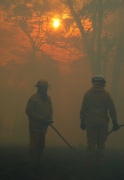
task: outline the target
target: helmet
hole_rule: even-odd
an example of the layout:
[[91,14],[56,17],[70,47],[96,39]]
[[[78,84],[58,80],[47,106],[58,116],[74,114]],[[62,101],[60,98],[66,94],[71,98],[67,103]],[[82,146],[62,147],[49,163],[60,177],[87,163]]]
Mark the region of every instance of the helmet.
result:
[[38,81],[36,85],[34,85],[35,87],[46,86],[48,87],[49,86],[48,82],[44,79],[42,79]]
[[103,76],[99,75],[98,76],[94,76],[92,79],[92,83],[98,82],[101,83],[106,83],[105,78]]

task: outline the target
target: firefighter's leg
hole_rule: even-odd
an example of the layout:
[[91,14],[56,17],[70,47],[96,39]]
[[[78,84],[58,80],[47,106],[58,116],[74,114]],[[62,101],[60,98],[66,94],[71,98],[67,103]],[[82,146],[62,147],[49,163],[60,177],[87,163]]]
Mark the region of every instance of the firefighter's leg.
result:
[[88,143],[87,147],[87,151],[86,160],[87,166],[89,163],[89,165],[94,163],[95,161],[95,157],[96,159],[95,155],[96,145],[97,135],[97,131],[95,126],[89,125],[91,126],[87,126],[87,145]]
[[29,165],[31,166],[35,166],[37,163],[37,152],[39,135],[38,133],[34,133],[30,132],[30,140],[29,155]]
[[37,162],[39,165],[40,161],[40,158],[43,152],[45,145],[45,133],[44,132],[39,134],[38,143],[37,156]]
[[97,144],[96,157],[96,161],[99,162],[104,162],[105,147],[105,143],[107,138],[108,128],[108,124],[103,124],[105,125],[100,126],[98,130]]

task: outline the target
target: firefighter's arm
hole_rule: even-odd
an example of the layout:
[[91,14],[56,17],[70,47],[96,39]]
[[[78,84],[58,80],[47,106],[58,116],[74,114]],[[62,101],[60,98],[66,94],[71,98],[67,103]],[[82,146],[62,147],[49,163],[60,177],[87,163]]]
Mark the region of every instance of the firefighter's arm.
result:
[[85,93],[82,103],[80,113],[80,128],[83,130],[87,129],[86,128],[86,121],[87,107],[87,98]]
[[115,106],[113,101],[110,95],[108,93],[108,102],[109,114],[112,120],[113,128],[114,132],[115,131],[119,129],[119,126],[117,120],[117,115]]
[[49,118],[48,116],[47,121],[48,125],[51,125],[53,122],[53,111],[51,98],[49,96],[50,109]]
[[34,112],[35,104],[36,103],[32,100],[30,98],[26,106],[26,110],[25,111],[29,118],[29,119],[33,119],[40,122],[44,122],[44,118],[40,115]]

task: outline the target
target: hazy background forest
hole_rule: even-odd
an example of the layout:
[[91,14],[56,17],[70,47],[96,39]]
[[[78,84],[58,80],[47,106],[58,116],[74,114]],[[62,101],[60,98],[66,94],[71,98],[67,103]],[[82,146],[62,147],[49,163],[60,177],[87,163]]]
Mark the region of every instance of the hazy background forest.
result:
[[[111,94],[114,100],[117,111],[119,124],[124,124],[124,86],[123,82],[124,72],[124,20],[123,16],[124,4],[124,0],[106,0],[102,1],[84,0],[36,0],[27,0],[23,1],[15,0],[0,0],[0,60],[0,81],[1,85],[0,92],[0,144],[29,144],[28,123],[28,119],[25,113],[25,107],[28,100],[31,95],[36,92],[35,84],[39,80],[43,78],[49,82],[50,88],[48,92],[52,99],[54,116],[54,125],[57,129],[72,146],[81,147],[86,145],[86,132],[80,130],[80,121],[79,114],[83,96],[86,90],[91,87],[91,79],[93,75],[99,74],[103,74],[107,81],[106,88]],[[123,138],[124,134],[124,128],[121,128],[120,130],[110,135],[107,142],[107,147],[115,148],[119,149],[124,148]],[[57,134],[49,127],[47,134],[46,146],[66,146]],[[52,25],[52,18],[59,18],[60,24],[57,28]],[[111,119],[109,128],[112,128]]]

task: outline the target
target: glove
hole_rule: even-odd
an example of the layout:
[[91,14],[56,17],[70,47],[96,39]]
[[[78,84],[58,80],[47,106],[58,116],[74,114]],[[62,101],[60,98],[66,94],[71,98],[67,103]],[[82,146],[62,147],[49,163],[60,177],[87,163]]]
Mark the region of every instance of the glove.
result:
[[38,122],[42,125],[50,125],[54,122],[51,120],[46,120]]
[[80,127],[82,130],[86,130],[86,123],[85,122],[81,122]]
[[54,122],[52,120],[48,120],[47,123],[47,125],[50,125]]
[[113,125],[113,129],[112,127],[113,131],[117,131],[119,128],[119,127],[118,123],[114,123]]

